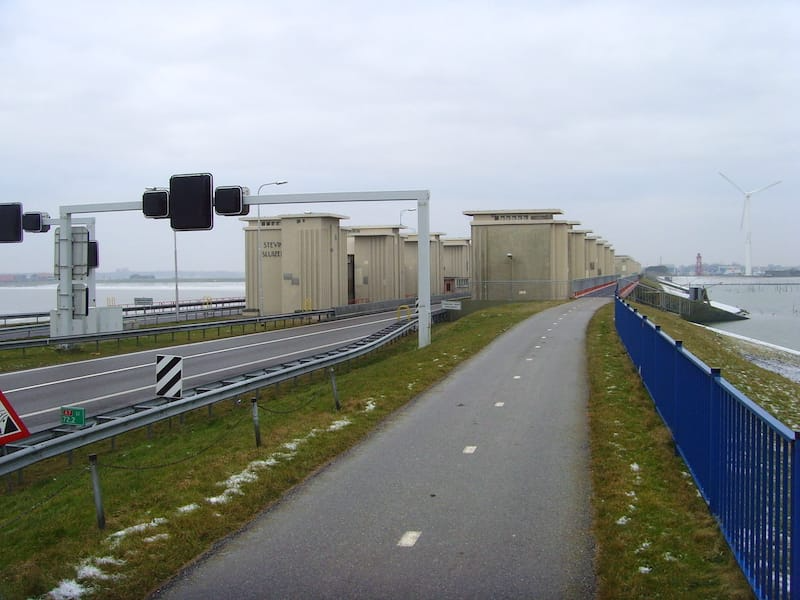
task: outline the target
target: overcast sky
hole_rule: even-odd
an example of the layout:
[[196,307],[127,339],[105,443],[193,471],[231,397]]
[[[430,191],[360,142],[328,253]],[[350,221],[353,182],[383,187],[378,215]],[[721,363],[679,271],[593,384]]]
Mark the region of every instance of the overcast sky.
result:
[[[600,1],[386,2],[314,1],[114,2],[0,0],[0,153],[3,202],[22,202],[24,210],[58,214],[61,205],[139,201],[145,186],[167,186],[171,174],[211,172],[216,185],[258,186],[280,178],[290,183],[264,193],[430,189],[431,229],[455,237],[470,235],[465,210],[555,208],[643,263],[692,264],[698,251],[706,262],[744,262],[743,195],[717,174],[721,170],[748,191],[782,179],[781,184],[753,197],[752,231],[753,265],[800,265],[798,174],[800,151],[800,3],[794,1]],[[173,237],[167,220],[147,220],[138,212],[96,214],[101,269],[171,270]],[[216,217],[214,231],[178,233],[179,268],[244,270],[243,224],[236,218]],[[398,224],[401,211],[413,203],[261,207],[261,215],[316,211],[348,215],[344,225]],[[0,272],[51,271],[54,234],[25,234],[24,243],[0,245]],[[416,226],[415,213],[404,213],[403,223]]]

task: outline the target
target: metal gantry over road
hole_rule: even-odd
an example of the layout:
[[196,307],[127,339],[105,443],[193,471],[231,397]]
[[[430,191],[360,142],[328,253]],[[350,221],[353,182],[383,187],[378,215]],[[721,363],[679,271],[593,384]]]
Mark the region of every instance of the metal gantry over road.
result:
[[[213,228],[213,212],[231,217],[247,214],[249,206],[291,204],[415,201],[418,220],[417,228],[420,241],[430,238],[429,209],[430,191],[424,190],[337,192],[264,195],[248,196],[242,186],[226,186],[213,189],[213,177],[208,173],[173,175],[170,179],[170,188],[148,188],[141,201],[61,206],[59,219],[50,219],[46,213],[23,213],[21,203],[0,204],[0,242],[22,242],[22,231],[46,232],[52,224],[59,227],[57,240],[58,268],[57,315],[56,326],[61,335],[69,335],[74,331],[73,318],[86,315],[75,313],[75,273],[73,225],[83,223],[73,215],[108,212],[141,211],[149,218],[169,218],[173,230],[200,230]],[[430,248],[428,243],[418,243],[418,347],[430,345],[431,313],[430,286]],[[93,285],[93,274],[87,276],[87,289]]]

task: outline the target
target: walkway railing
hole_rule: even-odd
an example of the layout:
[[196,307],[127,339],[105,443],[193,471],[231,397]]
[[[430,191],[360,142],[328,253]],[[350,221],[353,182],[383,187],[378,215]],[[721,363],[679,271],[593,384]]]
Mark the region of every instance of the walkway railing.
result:
[[616,328],[659,413],[671,432],[676,445],[750,584],[758,598],[800,598],[800,449],[797,432],[793,431],[740,392],[722,377],[719,369],[710,368],[630,306],[617,297],[615,311]]

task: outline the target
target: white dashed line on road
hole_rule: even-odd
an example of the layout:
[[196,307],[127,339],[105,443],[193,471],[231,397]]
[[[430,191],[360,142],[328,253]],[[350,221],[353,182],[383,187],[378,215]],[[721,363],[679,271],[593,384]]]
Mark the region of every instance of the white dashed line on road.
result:
[[497,402],[493,405],[496,407],[502,407],[506,404],[503,402]]
[[421,535],[421,531],[406,531],[403,535],[398,542],[396,546],[403,547],[413,547],[416,543]]
[[464,454],[472,454],[476,452],[477,446],[466,446],[463,451]]

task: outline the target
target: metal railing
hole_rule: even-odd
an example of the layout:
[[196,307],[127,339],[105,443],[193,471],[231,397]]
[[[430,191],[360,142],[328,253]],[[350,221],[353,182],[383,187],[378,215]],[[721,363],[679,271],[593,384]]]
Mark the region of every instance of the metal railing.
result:
[[754,592],[760,598],[800,598],[800,447],[797,433],[768,413],[725,380],[718,369],[710,368],[686,350],[680,341],[674,341],[644,316],[618,298],[615,307],[616,328],[659,413],[671,432],[676,445]]
[[270,322],[305,321],[328,319],[334,315],[333,309],[329,309],[250,318],[213,322],[178,325],[167,327],[141,328],[113,332],[70,336],[31,339],[0,342],[0,350],[19,349],[47,346],[55,346],[77,344],[118,340],[131,338],[156,337],[160,335],[169,334],[186,333],[224,327],[241,327],[244,333],[246,327],[253,325],[255,331],[259,326]]
[[[182,399],[174,400],[155,398],[124,409],[117,409],[107,414],[95,416],[79,429],[60,427],[38,433],[14,443],[6,444],[4,451],[10,453],[0,457],[0,476],[15,472],[42,460],[63,454],[89,444],[144,427],[172,417],[226,400],[278,383],[357,358],[373,351],[415,330],[418,322],[414,320],[398,321],[394,324],[360,340],[334,350],[258,371],[245,373],[187,391]],[[436,317],[445,316],[445,311],[437,311]]]

